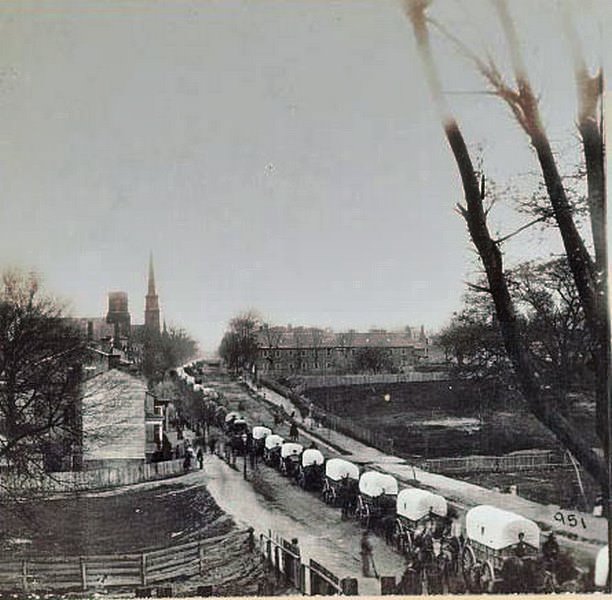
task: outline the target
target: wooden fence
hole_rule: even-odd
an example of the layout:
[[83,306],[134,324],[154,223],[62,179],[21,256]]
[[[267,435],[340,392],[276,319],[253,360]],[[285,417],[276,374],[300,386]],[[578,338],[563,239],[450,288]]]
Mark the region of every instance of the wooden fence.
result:
[[117,554],[94,556],[31,558],[20,560],[9,557],[0,559],[0,590],[19,590],[25,592],[33,590],[97,590],[109,588],[131,588],[169,581],[179,577],[202,576],[220,577],[224,566],[231,562],[232,558],[245,553],[249,546],[249,533],[242,530],[221,536],[137,554]]
[[449,379],[448,373],[442,372],[413,372],[394,374],[334,375],[299,375],[300,384],[295,390],[300,393],[312,388],[339,387],[339,386],[360,385],[388,384],[393,383],[408,383],[438,381],[444,381]]
[[510,472],[559,467],[572,467],[568,455],[553,451],[538,452],[524,452],[500,456],[475,456],[452,458],[428,459],[419,462],[419,466],[424,470],[444,474],[476,472]]
[[[306,565],[302,560],[298,545],[297,545],[269,532],[268,535],[260,534],[261,551],[269,566],[292,587],[305,595],[358,595],[358,587],[356,578],[349,578],[341,579],[312,558]],[[261,593],[265,595],[266,591],[262,589]]]
[[10,473],[0,476],[0,494],[8,492],[17,493],[21,491],[27,491],[35,493],[48,494],[103,489],[146,482],[175,476],[184,473],[183,459],[116,468],[107,468],[75,472],[59,472],[46,474],[38,478],[25,478],[13,477]]
[[349,417],[335,415],[315,408],[312,412],[314,419],[329,429],[340,432],[368,445],[376,448],[388,454],[394,454],[394,440],[374,430],[359,424],[353,419]]

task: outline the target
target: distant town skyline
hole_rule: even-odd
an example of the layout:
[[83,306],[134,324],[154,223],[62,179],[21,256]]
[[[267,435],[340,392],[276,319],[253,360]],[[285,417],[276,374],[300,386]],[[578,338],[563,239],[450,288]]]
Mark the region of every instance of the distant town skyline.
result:
[[[135,323],[144,320],[149,252],[154,253],[156,285],[163,320],[187,330],[207,352],[215,350],[231,317],[253,308],[271,323],[363,330],[425,325],[429,331],[441,328],[460,307],[465,282],[479,271],[462,221],[453,210],[462,197],[456,169],[431,103],[401,2],[393,0],[310,2],[245,1],[71,2],[60,0],[47,3],[7,1],[0,5],[4,52],[0,60],[0,166],[4,196],[0,238],[0,267],[18,266],[41,273],[46,288],[69,301],[74,316],[104,316],[108,291],[125,290]],[[500,102],[481,92],[484,87],[469,65],[442,41],[435,40],[450,98],[473,147],[481,146],[486,175],[503,185],[536,169],[528,144]],[[549,131],[559,153],[575,143],[575,94],[567,49],[551,12],[555,2],[512,2]],[[434,9],[477,47],[499,43],[489,2],[477,0],[465,4],[448,0],[434,3]],[[578,24],[590,58],[609,55],[611,42],[601,34],[612,21],[612,5],[573,3],[582,9]],[[505,248],[512,261],[549,255],[560,248],[555,235],[535,230],[510,242]],[[494,224],[505,231],[521,220],[503,203],[495,209]],[[519,193],[530,193],[534,186],[528,182]]]

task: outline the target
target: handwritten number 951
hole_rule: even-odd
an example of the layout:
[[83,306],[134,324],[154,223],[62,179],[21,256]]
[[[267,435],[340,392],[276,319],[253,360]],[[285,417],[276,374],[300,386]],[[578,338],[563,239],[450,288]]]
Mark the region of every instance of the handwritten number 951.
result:
[[587,526],[583,517],[577,518],[577,516],[573,513],[565,515],[563,512],[560,511],[554,514],[554,520],[571,527],[576,527],[580,525],[586,530]]

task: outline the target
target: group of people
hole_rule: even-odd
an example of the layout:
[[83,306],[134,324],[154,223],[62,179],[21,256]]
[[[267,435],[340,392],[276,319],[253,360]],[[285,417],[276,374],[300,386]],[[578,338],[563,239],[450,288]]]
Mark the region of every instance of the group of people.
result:
[[[185,449],[184,454],[183,467],[185,471],[189,471],[192,467],[193,462],[196,460],[201,470],[203,467],[204,453],[202,447],[198,445],[197,453],[194,449],[189,440],[186,440],[184,445]],[[177,447],[178,450],[178,444]]]

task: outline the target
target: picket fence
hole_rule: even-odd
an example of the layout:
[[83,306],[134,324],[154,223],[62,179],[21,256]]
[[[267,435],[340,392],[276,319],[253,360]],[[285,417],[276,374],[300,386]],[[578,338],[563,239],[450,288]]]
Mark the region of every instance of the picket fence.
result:
[[449,379],[448,373],[444,372],[415,372],[410,372],[394,374],[383,373],[379,374],[349,375],[299,375],[300,386],[295,390],[301,393],[309,389],[355,385],[366,385],[400,383],[412,383],[438,381],[444,381]]
[[39,477],[17,477],[9,473],[0,476],[0,494],[5,493],[17,494],[21,492],[48,494],[103,489],[147,482],[179,475],[185,472],[182,459],[114,468],[106,468],[74,472],[58,472],[45,474]]
[[151,551],[132,554],[115,554],[94,556],[51,557],[16,560],[12,557],[0,558],[0,590],[18,590],[24,592],[35,590],[97,590],[109,588],[131,588],[161,583],[178,578],[197,575],[215,578],[223,577],[222,569],[234,557],[245,553],[249,543],[250,532],[241,530],[230,534]]
[[501,456],[474,456],[451,458],[428,459],[419,462],[419,467],[424,470],[444,474],[479,472],[511,472],[561,467],[571,467],[571,463],[567,455],[552,451],[523,452]]

